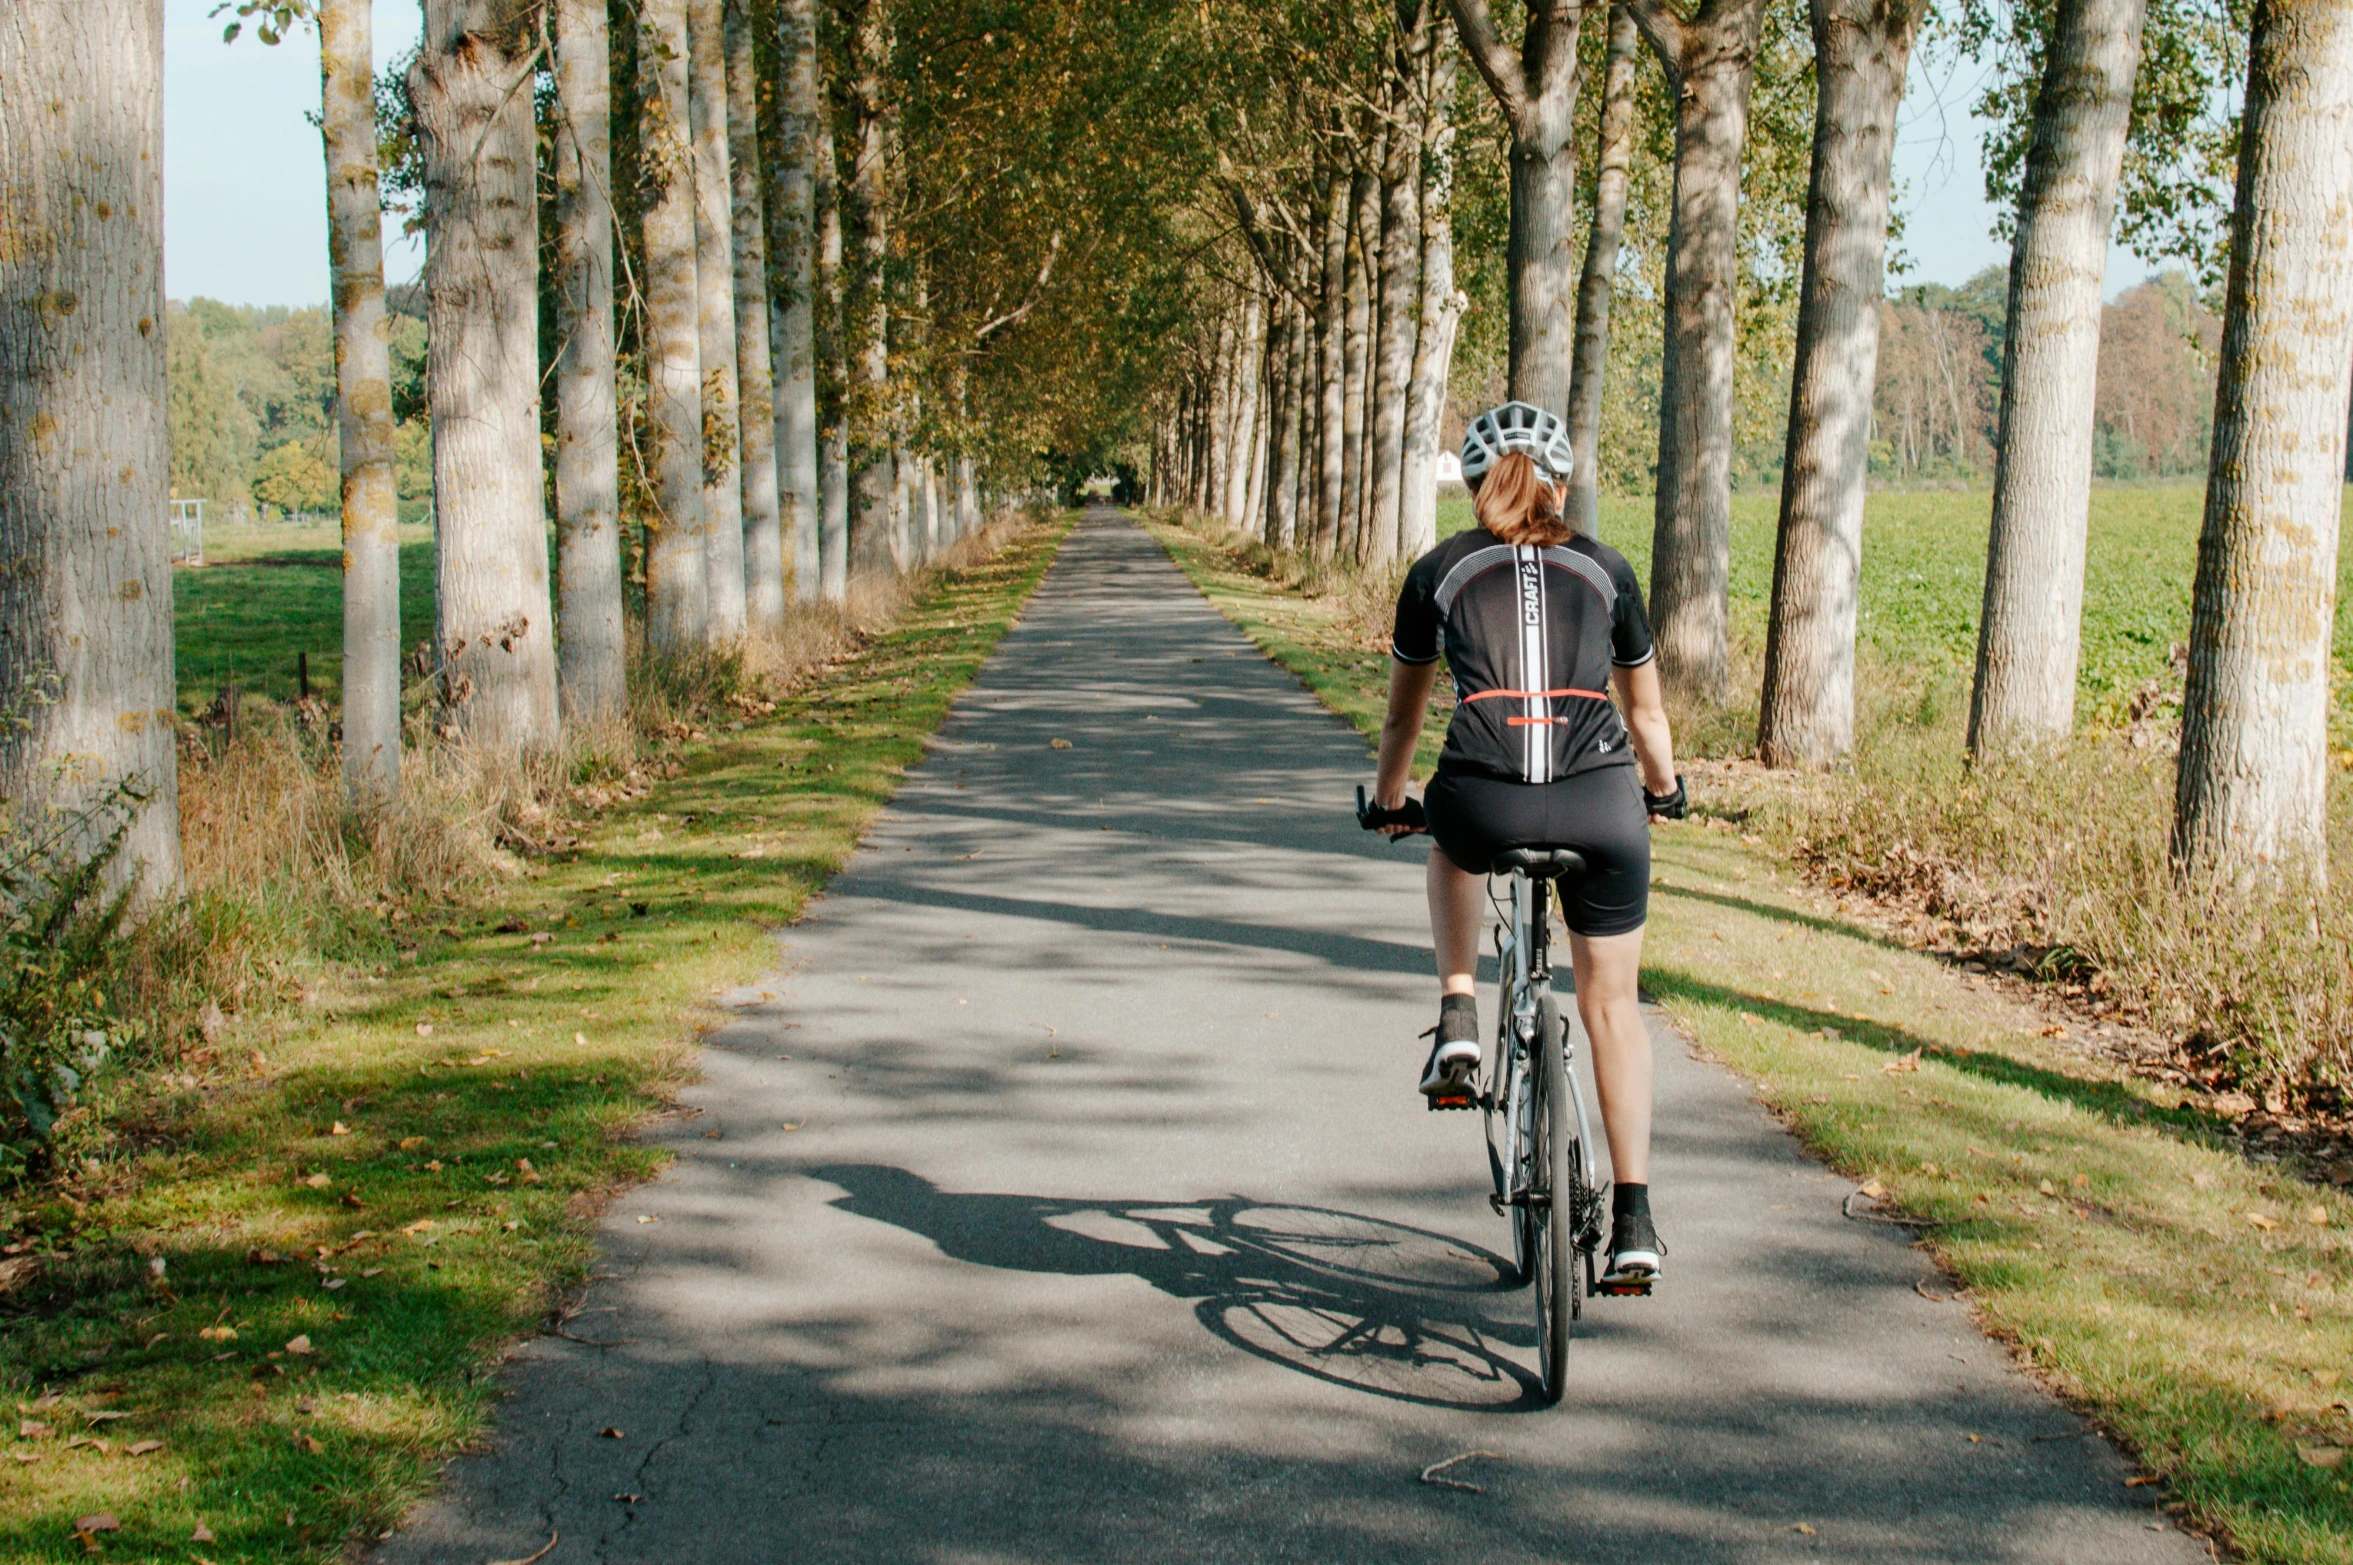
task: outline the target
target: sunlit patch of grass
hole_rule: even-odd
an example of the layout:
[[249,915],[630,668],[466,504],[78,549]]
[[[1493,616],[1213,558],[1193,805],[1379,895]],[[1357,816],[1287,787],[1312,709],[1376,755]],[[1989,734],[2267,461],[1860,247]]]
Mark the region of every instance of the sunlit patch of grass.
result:
[[0,1294],[0,1394],[43,1430],[14,1440],[0,1469],[0,1559],[83,1560],[75,1519],[110,1512],[123,1526],[96,1539],[107,1556],[145,1560],[327,1560],[391,1525],[452,1452],[483,1433],[492,1409],[487,1371],[501,1344],[536,1327],[594,1258],[593,1218],[609,1197],[657,1170],[660,1154],[630,1136],[687,1077],[707,995],[774,964],[773,935],[837,869],[1042,575],[1064,531],[1058,524],[998,536],[995,554],[968,548],[854,653],[784,696],[772,712],[683,747],[679,773],[595,820],[576,847],[527,860],[523,872],[298,976],[299,994],[221,1035],[214,1067],[67,1182],[26,1190],[4,1214],[13,1253]]
[[[2184,1519],[2224,1534],[2242,1558],[2272,1565],[2345,1565],[2353,1545],[2353,1199],[2238,1156],[2189,1095],[2128,1073],[2097,1052],[2076,1050],[2036,1011],[1846,918],[1811,895],[1769,843],[1718,820],[1654,832],[1655,881],[1643,976],[1683,1033],[1743,1075],[1819,1156],[1879,1195],[1880,1214],[1906,1217],[1963,1289],[1957,1299],[2052,1386],[2133,1450]],[[1241,566],[1209,540],[1166,525],[1155,528],[1179,563],[1239,628],[1370,738],[1380,725],[1387,666],[1332,599],[1309,599]],[[1431,765],[1442,723],[1434,716],[1417,765]],[[1954,496],[1880,496],[1931,506]]]

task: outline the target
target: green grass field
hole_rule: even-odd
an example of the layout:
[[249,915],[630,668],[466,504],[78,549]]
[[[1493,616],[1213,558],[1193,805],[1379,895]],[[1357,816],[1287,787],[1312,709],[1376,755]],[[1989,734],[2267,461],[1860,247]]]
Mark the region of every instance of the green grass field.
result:
[[[1900,688],[1915,700],[1966,705],[1974,660],[1991,500],[1986,492],[1878,492],[1867,504],[1858,633],[1864,657],[1883,695]],[[2079,687],[2081,717],[2094,723],[2114,720],[2137,689],[2168,674],[2169,648],[2186,639],[2203,499],[2201,484],[2099,486],[2092,493]],[[1770,604],[1778,499],[1772,492],[1736,494],[1733,501],[1731,612],[1736,637],[1760,662]],[[1649,496],[1603,498],[1600,535],[1624,555],[1648,583],[1653,513]],[[2353,732],[2353,551],[2341,549],[2335,645],[2339,734]],[[1441,497],[1438,528],[1442,537],[1472,525],[1469,499],[1458,493]]]
[[[180,711],[187,715],[210,705],[225,684],[285,702],[297,695],[297,657],[307,652],[313,691],[333,701],[340,687],[342,606],[341,541],[336,529],[258,526],[206,528],[206,565],[174,568],[177,693]],[[427,526],[400,527],[402,644],[405,648],[431,636],[434,614],[433,532]]]

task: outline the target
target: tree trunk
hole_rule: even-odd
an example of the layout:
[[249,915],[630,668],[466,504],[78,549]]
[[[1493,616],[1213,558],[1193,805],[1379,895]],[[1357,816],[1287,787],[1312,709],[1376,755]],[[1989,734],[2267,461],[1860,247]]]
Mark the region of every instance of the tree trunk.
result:
[[786,600],[786,565],[778,489],[777,432],[770,336],[770,307],[767,274],[765,194],[758,135],[758,79],[751,23],[742,0],[725,0],[724,31],[728,155],[732,185],[733,294],[740,414],[742,540],[747,630],[756,636],[773,636],[782,630]]
[[1728,674],[1729,499],[1736,352],[1735,307],[1738,285],[1737,214],[1753,67],[1761,31],[1763,0],[1705,0],[1693,21],[1681,22],[1657,0],[1627,0],[1677,90],[1676,161],[1668,253],[1651,604],[1662,676],[1671,689],[1714,702],[1724,699]]
[[816,298],[825,305],[826,329],[822,336],[829,372],[831,415],[822,430],[820,452],[819,597],[826,602],[838,604],[846,601],[849,553],[848,391],[851,379],[843,272],[842,193],[838,177],[835,145],[827,116],[820,110],[817,118],[816,207],[818,217]]
[[1510,134],[1510,229],[1506,262],[1510,292],[1509,395],[1562,416],[1567,411],[1574,340],[1575,106],[1579,84],[1578,41],[1587,5],[1581,0],[1531,0],[1524,39],[1516,51],[1500,40],[1484,0],[1452,0],[1452,9],[1465,50],[1501,106]]
[[850,292],[857,305],[859,340],[858,384],[850,405],[864,450],[855,481],[850,542],[853,572],[886,573],[896,572],[902,547],[894,525],[895,482],[887,421],[889,316],[886,283],[889,236],[890,123],[886,111],[884,72],[888,61],[889,37],[885,0],[864,0],[853,37],[856,63],[853,96],[859,138],[849,193],[857,224],[859,264]]
[[1261,490],[1260,439],[1263,423],[1262,400],[1267,339],[1265,303],[1253,295],[1246,303],[1239,340],[1241,355],[1236,368],[1236,442],[1238,457],[1231,475],[1228,497],[1228,520],[1241,531],[1260,532],[1261,514],[1257,501]]
[[1340,544],[1345,472],[1346,340],[1349,318],[1347,235],[1352,183],[1344,174],[1336,170],[1328,175],[1324,220],[1316,392],[1317,474],[1314,555],[1325,561],[1336,559]]
[[1270,303],[1267,336],[1265,405],[1268,431],[1267,477],[1264,486],[1263,507],[1257,514],[1255,525],[1270,547],[1281,548],[1289,528],[1283,513],[1291,474],[1283,443],[1284,428],[1293,415],[1289,400],[1290,356],[1290,302],[1286,294],[1276,293]]
[[559,577],[558,664],[560,708],[567,719],[603,720],[618,717],[626,707],[625,642],[619,538],[612,218],[608,18],[603,0],[558,0],[554,12],[555,44],[554,76],[561,117],[555,141],[555,241],[562,349],[556,373],[557,439],[555,462]]
[[1851,750],[1857,598],[1896,116],[1924,0],[1810,0],[1817,92],[1805,250],[1759,735],[1760,756],[1768,766],[1824,765]]
[[1416,84],[1402,73],[1411,66],[1401,62],[1400,84],[1392,102],[1400,122],[1390,135],[1390,156],[1384,172],[1383,237],[1380,258],[1381,314],[1375,349],[1374,403],[1371,419],[1370,483],[1362,558],[1369,567],[1383,567],[1397,556],[1402,522],[1404,442],[1421,311],[1419,178],[1423,143],[1408,121]]
[[1429,63],[1424,98],[1430,106],[1422,154],[1425,183],[1419,210],[1421,285],[1416,349],[1412,366],[1401,466],[1402,495],[1399,541],[1400,557],[1414,560],[1436,544],[1437,465],[1455,333],[1466,302],[1455,286],[1451,227],[1454,55],[1438,48]]
[[723,0],[687,0],[690,48],[689,89],[697,269],[697,317],[702,376],[703,493],[709,615],[706,630],[708,645],[725,646],[742,641],[747,629],[741,411],[733,249],[733,183],[730,165]]
[[422,143],[427,241],[428,397],[431,418],[444,692],[463,734],[493,754],[509,755],[554,744],[558,728],[538,401],[536,145],[532,92],[534,8],[518,0],[427,0],[420,49],[410,77]]
[[821,578],[820,499],[814,333],[816,159],[819,151],[818,118],[822,112],[817,73],[814,0],[779,0],[778,44],[782,65],[778,90],[782,156],[775,172],[770,211],[776,235],[777,304],[773,312],[780,526],[790,552],[793,597],[802,603],[817,599]]
[[1577,297],[1574,359],[1567,424],[1575,459],[1567,518],[1580,533],[1598,538],[1598,435],[1607,360],[1617,259],[1622,237],[1633,145],[1634,91],[1639,35],[1632,16],[1621,4],[1612,8],[1599,127],[1595,205]]
[[[178,888],[181,864],[176,768],[163,277],[163,10],[148,0],[15,0],[0,21],[0,326],[0,714],[0,791],[21,830],[41,831],[70,822],[117,785],[132,780],[146,795],[115,862],[118,884],[138,883],[153,897]],[[63,835],[70,852],[102,844],[113,822],[88,820]]]
[[1972,752],[2027,749],[2064,738],[2073,730],[2103,286],[2113,206],[2141,46],[2146,0],[2058,0],[2022,184],[2011,266],[1993,509],[1969,735]]
[[1301,417],[1308,335],[1303,311],[1294,299],[1282,300],[1282,340],[1275,400],[1279,413],[1274,428],[1270,464],[1272,474],[1268,528],[1269,544],[1280,550],[1294,550],[1298,547],[1301,488]]
[[1373,309],[1371,263],[1376,252],[1365,241],[1367,230],[1372,227],[1380,187],[1373,175],[1359,170],[1352,178],[1352,218],[1345,248],[1346,315],[1344,337],[1342,429],[1343,460],[1341,506],[1338,522],[1338,554],[1350,563],[1357,561],[1366,483],[1366,441],[1367,387],[1372,354]]
[[644,337],[653,449],[653,499],[658,515],[648,519],[645,563],[648,647],[658,653],[676,653],[704,645],[710,621],[703,481],[702,371],[699,333],[693,154],[689,136],[687,0],[640,0],[637,48],[642,202],[641,233],[646,260]]
[[2348,251],[2348,212],[2353,212],[2353,13],[2338,0],[2259,0],[2254,10],[2211,462],[2195,586],[2174,830],[2175,856],[2191,872],[2218,872],[2244,884],[2326,876],[2329,689],[2344,465],[2346,365],[2353,360],[2353,251]]
[[342,764],[348,796],[355,805],[387,801],[397,793],[401,760],[399,570],[389,351],[383,277],[370,11],[364,0],[325,0],[318,10],[322,79],[321,125],[326,164],[341,476],[343,556]]

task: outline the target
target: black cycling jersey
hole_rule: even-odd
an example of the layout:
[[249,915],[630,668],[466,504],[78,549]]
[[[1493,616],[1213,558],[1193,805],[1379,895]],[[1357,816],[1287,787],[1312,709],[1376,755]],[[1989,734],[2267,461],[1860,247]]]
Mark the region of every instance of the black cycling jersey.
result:
[[1441,769],[1528,783],[1546,783],[1601,766],[1633,763],[1627,730],[1608,693],[1611,669],[1641,665],[1653,656],[1652,634],[1633,570],[1615,550],[1583,535],[1549,546],[1505,545],[1483,529],[1472,529],[1445,541],[1414,563],[1396,609],[1393,655],[1400,661],[1425,665],[1444,652],[1459,698],[1439,764]]

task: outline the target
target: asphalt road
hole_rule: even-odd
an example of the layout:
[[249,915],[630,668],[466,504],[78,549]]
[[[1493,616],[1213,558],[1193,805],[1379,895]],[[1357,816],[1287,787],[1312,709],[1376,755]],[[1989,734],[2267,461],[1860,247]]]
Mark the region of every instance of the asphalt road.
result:
[[[1347,812],[1366,746],[1229,628],[1141,531],[1100,510],[1077,530],[1031,606],[835,887],[782,942],[779,974],[732,997],[734,1020],[711,1036],[670,1177],[621,1201],[604,1225],[608,1262],[568,1330],[611,1347],[540,1337],[516,1356],[500,1433],[378,1556],[385,1565],[522,1559],[560,1535],[546,1561],[1012,1564],[1118,1561],[2205,1561],[2206,1549],[2162,1523],[2118,1456],[2011,1369],[1962,1309],[1915,1292],[1934,1272],[1898,1231],[1841,1218],[1848,1184],[1809,1161],[1738,1083],[1656,1024],[1660,1106],[1654,1205],[1672,1252],[1656,1298],[1588,1303],[1560,1408],[1536,1403],[1531,1295],[1497,1286],[1509,1236],[1486,1206],[1476,1117],[1426,1113],[1413,1089],[1432,1006],[1418,854],[1361,835]],[[1475,1449],[1451,1471],[1482,1493],[1420,1483],[1424,1466]]]

